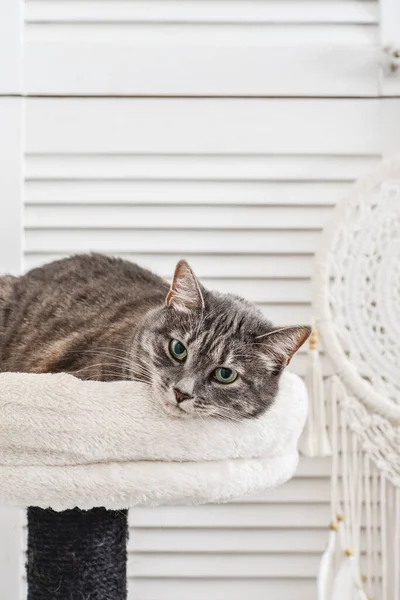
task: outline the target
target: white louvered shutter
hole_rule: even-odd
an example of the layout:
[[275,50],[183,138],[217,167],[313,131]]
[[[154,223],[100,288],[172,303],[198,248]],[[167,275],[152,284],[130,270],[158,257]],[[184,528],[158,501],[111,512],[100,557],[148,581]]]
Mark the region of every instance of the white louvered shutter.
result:
[[82,95],[299,96],[376,96],[378,92],[378,67],[375,56],[378,39],[378,5],[372,1],[330,0],[145,0],[137,1],[105,0],[99,3],[88,0],[25,0],[25,89],[29,94]]
[[[27,98],[0,99],[0,160],[15,166],[0,174],[0,208],[8,217],[0,222],[0,269],[27,269],[71,253],[92,250],[119,254],[169,277],[178,258],[186,256],[205,284],[212,288],[239,293],[256,302],[271,320],[284,324],[310,321],[310,274],[318,235],[335,203],[346,193],[352,181],[376,164],[382,156],[399,150],[400,124],[399,78],[383,75],[380,68],[381,35],[378,3],[372,0],[104,0],[98,3],[91,0],[3,0],[9,20],[0,19],[0,32],[7,30],[8,37],[0,38],[0,49],[7,48],[16,68],[7,68],[0,51],[0,94],[25,94]],[[329,516],[328,461],[303,459],[296,478],[276,491],[227,505],[132,510],[129,549],[130,600],[242,599],[248,595],[253,600],[316,600],[315,578],[319,557],[325,545]],[[20,513],[0,511],[0,598],[20,600],[23,593],[23,550],[19,533]],[[307,365],[304,351],[293,362],[293,368],[303,376]],[[11,32],[12,28],[21,35],[23,52]]]

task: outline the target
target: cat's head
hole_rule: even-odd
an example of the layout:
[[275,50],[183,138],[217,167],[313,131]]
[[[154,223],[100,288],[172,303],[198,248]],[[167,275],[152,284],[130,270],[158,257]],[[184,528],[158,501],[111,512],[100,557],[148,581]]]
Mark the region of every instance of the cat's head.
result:
[[176,268],[174,278],[164,306],[150,313],[141,329],[136,342],[135,359],[140,364],[132,371],[152,385],[155,394],[166,411],[179,417],[196,416],[213,416],[234,420],[255,417],[263,413],[272,403],[277,393],[280,374],[290,361],[293,355],[311,334],[311,328],[307,326],[277,328],[264,318],[255,306],[240,297],[208,291],[199,282],[186,261],[180,261]]

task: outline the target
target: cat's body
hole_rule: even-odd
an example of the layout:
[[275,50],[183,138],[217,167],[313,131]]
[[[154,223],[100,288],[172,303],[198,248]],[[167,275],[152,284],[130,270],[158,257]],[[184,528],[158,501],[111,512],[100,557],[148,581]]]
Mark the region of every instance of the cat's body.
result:
[[14,279],[12,292],[7,285],[8,301],[2,306],[7,318],[3,328],[3,342],[0,348],[0,363],[2,371],[47,372],[76,372],[85,367],[77,376],[102,380],[119,379],[105,374],[118,370],[105,367],[116,362],[100,352],[119,355],[119,351],[126,351],[139,323],[150,309],[163,304],[170,286],[162,279],[130,262],[94,254],[76,256],[68,259],[51,263],[29,272],[23,277]]
[[209,292],[200,285],[186,263],[179,263],[171,289],[163,279],[132,263],[100,255],[82,255],[49,264],[34,270],[19,278],[0,277],[0,370],[31,372],[70,372],[81,378],[108,381],[118,379],[140,379],[152,386],[162,405],[169,412],[177,416],[195,415],[240,418],[256,416],[268,408],[276,394],[280,372],[310,333],[307,327],[276,330],[251,304],[237,297]]

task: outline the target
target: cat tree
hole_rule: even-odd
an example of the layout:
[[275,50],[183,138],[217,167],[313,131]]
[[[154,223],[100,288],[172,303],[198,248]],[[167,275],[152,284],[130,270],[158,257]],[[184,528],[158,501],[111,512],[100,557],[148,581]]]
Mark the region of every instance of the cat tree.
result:
[[287,480],[294,474],[298,462],[297,443],[306,418],[307,396],[303,382],[295,375],[286,371],[282,374],[278,395],[272,407],[260,418],[239,423],[215,420],[180,419],[168,416],[157,405],[147,385],[134,382],[105,383],[79,380],[69,375],[0,374],[0,503],[28,507],[28,537],[27,572],[29,600],[124,600],[126,596],[126,570],[127,508],[131,506],[190,503],[219,502],[276,486]]

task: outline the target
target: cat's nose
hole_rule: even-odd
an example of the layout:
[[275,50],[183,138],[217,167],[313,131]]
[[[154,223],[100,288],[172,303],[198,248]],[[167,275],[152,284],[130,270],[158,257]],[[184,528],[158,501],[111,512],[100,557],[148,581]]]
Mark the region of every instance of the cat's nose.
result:
[[192,399],[192,396],[184,392],[183,392],[177,388],[173,388],[175,389],[173,390],[178,404],[186,400],[188,400]]

